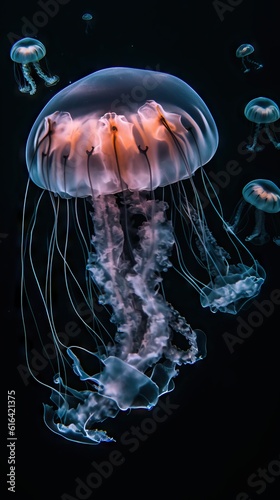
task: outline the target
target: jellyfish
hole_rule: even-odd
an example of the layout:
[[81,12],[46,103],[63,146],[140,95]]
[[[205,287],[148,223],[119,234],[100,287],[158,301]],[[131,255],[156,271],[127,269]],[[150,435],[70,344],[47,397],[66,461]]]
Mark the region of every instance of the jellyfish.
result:
[[263,66],[262,64],[258,63],[251,58],[249,56],[253,53],[255,49],[254,48],[251,44],[242,44],[237,48],[236,53],[236,57],[241,59],[242,64],[244,71],[244,73],[248,73],[252,67],[257,70],[262,68]]
[[270,241],[270,235],[266,227],[266,219],[270,213],[270,222],[276,232],[276,233],[273,237],[273,242],[277,245],[279,245],[280,238],[279,237],[280,231],[276,229],[277,225],[274,216],[280,212],[280,189],[275,183],[267,179],[254,179],[246,184],[242,191],[242,198],[237,206],[231,227],[234,232],[237,232],[244,224],[243,220],[245,209],[250,208],[246,212],[246,216],[248,215],[248,211],[254,210],[254,215],[255,221],[253,230],[250,235],[246,236],[245,240],[250,242],[255,245],[263,245]]
[[[18,83],[20,92],[32,95],[36,94],[36,84],[31,74],[32,66],[39,77],[43,79],[46,86],[53,86],[58,83],[59,79],[58,75],[48,76],[42,69],[39,62],[41,60],[46,56],[46,49],[42,42],[36,39],[26,37],[15,42],[12,47],[10,52],[10,56],[15,65],[15,71],[16,79]],[[22,85],[21,79],[16,72],[18,65],[20,66],[24,82]]]
[[[185,317],[186,311],[178,311],[166,295],[164,278],[172,268],[202,296],[201,305],[211,310],[233,314],[258,293],[265,277],[265,272],[242,243],[238,256],[244,253],[250,260],[247,266],[243,261],[229,265],[230,255],[216,240],[208,227],[201,200],[193,178],[214,155],[218,145],[218,131],[213,117],[202,98],[184,81],[172,75],[145,69],[114,67],[95,72],[70,85],[54,96],[40,113],[31,130],[26,144],[26,160],[29,177],[26,196],[39,187],[35,209],[29,224],[23,216],[22,261],[22,315],[26,341],[27,366],[31,367],[26,324],[33,320],[37,332],[43,317],[48,324],[56,356],[52,356],[53,374],[43,385],[51,390],[51,405],[44,404],[44,421],[51,431],[71,441],[92,444],[113,440],[102,427],[104,420],[110,426],[119,413],[141,408],[149,410],[156,405],[160,397],[174,389],[174,378],[178,375],[180,366],[195,363],[206,356],[206,336],[200,329],[191,327]],[[75,341],[69,345],[59,330],[58,305],[65,295],[67,300],[63,307],[64,314],[72,314],[80,324]],[[188,270],[185,242],[195,262],[208,277],[205,284]],[[221,225],[226,224],[210,193],[209,198]],[[37,287],[40,304],[32,307],[31,292]],[[85,309],[90,312],[87,322],[82,313]],[[98,303],[102,310],[99,315],[93,305]],[[33,255],[40,250],[38,263]],[[229,241],[239,239],[230,233]],[[186,310],[189,296],[186,290]],[[44,215],[44,224],[39,223]]]
[[250,121],[256,124],[252,145],[247,145],[247,149],[250,151],[260,151],[264,149],[264,145],[258,145],[258,137],[260,136],[261,130],[265,132],[269,139],[276,149],[280,149],[280,142],[277,141],[273,135],[271,130],[270,125],[275,123],[280,117],[280,111],[278,106],[272,99],[264,97],[259,97],[253,99],[249,101],[244,110],[245,117]]
[[88,13],[84,13],[82,16],[82,19],[85,23],[85,33],[86,35],[90,34],[90,33],[93,29],[93,18],[92,14]]

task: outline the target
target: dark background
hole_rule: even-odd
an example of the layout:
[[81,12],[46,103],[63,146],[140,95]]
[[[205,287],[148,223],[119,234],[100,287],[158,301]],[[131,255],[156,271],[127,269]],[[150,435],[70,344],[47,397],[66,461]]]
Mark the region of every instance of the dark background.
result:
[[[221,137],[217,153],[206,168],[214,172],[223,171],[229,161],[236,160],[243,169],[219,195],[226,219],[230,217],[246,183],[255,178],[265,177],[279,184],[279,153],[270,143],[254,159],[237,149],[253,131],[242,113],[249,99],[263,95],[280,102],[278,69],[279,63],[279,15],[277,2],[245,0],[237,2],[179,1],[165,5],[161,2],[97,2],[69,0],[34,35],[46,45],[48,62],[51,72],[60,75],[60,82],[54,88],[47,88],[37,78],[38,90],[34,96],[19,93],[13,74],[13,64],[9,57],[11,32],[22,38],[23,16],[32,22],[33,16],[42,9],[36,1],[19,4],[7,3],[2,7],[1,94],[2,98],[1,221],[0,225],[2,348],[2,412],[5,420],[6,390],[16,390],[16,498],[44,499],[102,498],[107,495],[128,499],[136,495],[150,497],[180,496],[192,500],[252,500],[256,498],[278,500],[280,491],[280,475],[276,476],[280,461],[279,409],[279,334],[280,306],[275,305],[274,312],[252,331],[252,335],[230,353],[223,336],[226,331],[235,335],[238,324],[237,317],[220,314],[213,315],[188,299],[188,294],[175,281],[168,284],[172,302],[194,328],[201,328],[207,335],[207,357],[196,365],[181,367],[174,391],[167,398],[174,406],[171,415],[148,434],[135,452],[117,439],[133,426],[142,426],[151,413],[135,412],[118,420],[112,430],[118,442],[92,446],[83,446],[69,442],[51,433],[44,425],[42,415],[42,402],[48,402],[49,392],[31,381],[25,386],[17,368],[24,360],[22,327],[19,314],[20,251],[20,231],[23,200],[27,176],[24,154],[26,141],[33,123],[43,107],[54,94],[69,84],[97,70],[112,66],[148,67],[172,74],[184,80],[195,89],[207,104],[215,119]],[[267,278],[257,301],[269,300],[272,291],[279,288],[279,248],[272,241],[261,247],[248,247],[266,270]],[[100,487],[77,497],[75,477],[85,481],[94,470],[92,462],[108,462],[114,449],[121,453],[125,463],[107,470],[108,475]],[[235,57],[235,50],[242,43],[251,43],[255,48],[254,57],[264,65],[263,69],[243,74],[240,60]],[[277,460],[274,479],[264,480],[263,492],[247,483],[249,476],[269,467]],[[5,421],[2,426],[3,443],[2,472],[7,470]],[[81,17],[84,12],[92,12],[95,22],[88,32]],[[255,305],[237,315],[246,321]],[[4,473],[1,480],[6,491]]]

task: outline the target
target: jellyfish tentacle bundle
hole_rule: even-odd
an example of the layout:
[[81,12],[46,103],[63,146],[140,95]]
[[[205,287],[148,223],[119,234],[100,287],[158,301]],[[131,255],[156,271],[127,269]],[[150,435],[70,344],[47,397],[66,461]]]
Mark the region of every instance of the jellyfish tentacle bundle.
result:
[[[54,411],[49,405],[45,405],[45,420],[50,429],[63,432],[65,437],[73,439],[75,429],[77,439],[81,442],[97,442],[110,440],[105,431],[89,431],[85,425],[90,417],[91,425],[99,421],[100,407],[103,407],[103,418],[115,416],[120,411],[136,408],[151,408],[157,403],[159,396],[174,389],[173,378],[177,376],[177,365],[193,363],[205,356],[205,351],[198,350],[197,335],[186,322],[163,298],[160,294],[155,294],[155,289],[160,278],[158,273],[166,271],[171,265],[168,258],[173,245],[172,228],[164,216],[163,202],[148,200],[134,192],[130,197],[130,207],[133,213],[143,213],[147,219],[138,231],[140,242],[139,247],[133,250],[136,264],[131,268],[131,262],[123,255],[124,235],[119,218],[119,208],[113,195],[100,196],[93,203],[94,211],[92,215],[95,231],[93,242],[94,250],[89,257],[88,269],[91,277],[103,292],[99,299],[99,303],[111,305],[112,311],[111,322],[117,326],[114,345],[108,347],[106,355],[99,355],[103,366],[101,373],[89,375],[84,371],[77,356],[68,347],[68,353],[74,361],[74,369],[81,379],[87,381],[97,388],[97,400],[89,390],[83,394],[83,411],[77,410],[69,428],[64,424],[56,427],[55,422],[57,413],[65,417],[65,422],[69,422],[73,415],[73,409],[68,409],[64,399],[53,397],[53,401],[57,403],[58,409]],[[176,330],[185,338],[186,350],[178,349],[172,342],[172,335]],[[84,417],[84,423],[79,416],[80,412]],[[153,252],[150,243],[153,236]],[[201,332],[198,340],[201,345],[201,338]],[[145,375],[151,369],[151,375]]]
[[[112,440],[104,430],[97,429],[105,419],[115,418],[120,412],[136,408],[153,408],[161,395],[171,391],[180,366],[197,362],[206,356],[205,335],[198,329],[193,329],[183,316],[166,298],[163,276],[172,268],[201,295],[201,306],[213,311],[234,314],[260,291],[264,278],[264,271],[236,236],[234,250],[239,242],[250,264],[240,263],[228,265],[231,253],[219,245],[209,228],[194,181],[195,172],[200,172],[206,183],[203,166],[211,160],[218,146],[218,131],[210,111],[199,95],[187,84],[175,76],[148,70],[115,67],[98,71],[65,88],[49,101],[33,125],[27,142],[26,159],[30,180],[50,197],[54,215],[54,226],[48,239],[51,243],[46,265],[46,278],[39,279],[36,273],[42,272],[42,263],[36,268],[30,251],[23,250],[23,281],[29,264],[38,287],[43,309],[52,329],[53,340],[58,352],[57,370],[53,382],[46,384],[51,390],[51,400],[56,406],[45,405],[45,422],[51,430],[69,440],[92,444]],[[82,297],[92,312],[93,327],[81,322],[86,334],[79,344],[67,346],[61,343],[55,327],[52,293],[43,291],[53,284],[52,271],[56,256],[63,263],[66,295],[74,312],[80,320],[77,296]],[[74,228],[86,259],[84,282],[75,277],[74,268],[78,257],[70,264],[69,257],[74,239],[70,237],[70,207],[74,202]],[[23,242],[23,249],[33,249],[43,194],[38,203],[31,227]],[[187,246],[191,251],[191,256],[205,274],[205,283],[196,278],[188,268]],[[62,251],[58,227],[61,209],[66,204],[66,239]],[[70,363],[78,385],[86,382],[86,390],[74,389],[68,383],[72,376],[66,376]],[[78,203],[84,200],[89,208],[85,224],[80,220]],[[92,304],[94,294],[104,310],[105,320],[94,312]],[[170,200],[158,199],[157,191],[163,188],[170,189]],[[184,237],[182,243],[176,229],[178,220]],[[225,224],[221,213],[215,206],[215,212],[221,224]],[[192,190],[194,203],[189,203],[188,187]],[[173,263],[174,252],[177,256],[178,268]],[[84,356],[91,359],[85,368]],[[213,196],[208,194],[210,202],[214,208]],[[87,242],[90,233],[90,248]],[[178,335],[181,340],[177,347]]]
[[[209,307],[212,313],[221,312],[232,314],[236,314],[240,308],[244,306],[247,300],[251,300],[254,296],[258,294],[265,278],[265,273],[262,267],[258,263],[248,266],[241,262],[237,264],[228,264],[231,257],[224,248],[218,245],[215,238],[207,226],[205,220],[201,223],[197,213],[192,206],[188,203],[197,233],[196,244],[199,250],[200,258],[208,266],[210,280],[200,291],[200,301],[203,308]],[[205,234],[207,239],[207,244],[204,243]]]

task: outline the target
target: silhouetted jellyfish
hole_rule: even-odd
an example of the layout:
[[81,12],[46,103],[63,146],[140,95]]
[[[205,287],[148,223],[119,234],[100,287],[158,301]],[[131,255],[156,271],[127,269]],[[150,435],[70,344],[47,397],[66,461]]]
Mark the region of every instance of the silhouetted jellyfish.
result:
[[236,57],[241,59],[242,65],[245,73],[249,72],[252,66],[253,68],[257,70],[262,68],[263,66],[262,64],[258,63],[251,58],[249,56],[253,53],[255,49],[254,48],[251,44],[242,44],[237,48],[236,53]]
[[[120,410],[155,407],[161,395],[172,390],[179,365],[197,362],[206,355],[205,336],[200,330],[193,330],[184,317],[166,299],[163,276],[172,266],[171,260],[177,256],[178,273],[201,294],[201,304],[214,312],[219,311],[234,314],[259,292],[265,273],[243,244],[232,234],[228,239],[235,251],[240,242],[239,259],[242,251],[251,259],[250,267],[241,262],[229,265],[230,254],[218,244],[208,228],[201,201],[193,179],[195,172],[203,172],[202,166],[209,162],[217,149],[218,133],[213,117],[203,100],[190,86],[175,76],[148,70],[116,67],[98,71],[70,85],[51,99],[35,121],[27,141],[26,158],[30,180],[44,191],[39,196],[31,224],[23,227],[22,263],[23,277],[23,322],[25,326],[27,310],[31,307],[31,318],[35,317],[28,290],[38,287],[42,307],[36,306],[36,312],[49,323],[57,358],[54,381],[57,388],[50,382],[44,385],[52,389],[51,401],[57,406],[44,405],[44,421],[52,431],[70,440],[91,444],[112,440],[105,431],[95,428],[106,419],[115,417]],[[69,298],[70,310],[80,324],[83,335],[68,347],[58,333],[58,303],[66,292]],[[194,261],[206,276],[205,284],[188,271],[188,247]],[[72,374],[66,372],[71,363],[76,378],[74,384],[86,383],[84,390],[69,387]],[[222,227],[225,223],[210,194],[209,201]],[[81,302],[91,312],[92,324],[85,320],[81,312]],[[95,295],[104,309],[98,316],[93,306]],[[40,241],[40,260],[37,267],[33,256],[37,246]],[[42,230],[46,231],[50,223],[47,245],[43,245],[44,235],[37,235]],[[65,212],[66,229],[57,230]],[[39,224],[41,214],[48,214],[43,228]],[[83,257],[84,268],[80,277],[80,253]],[[62,267],[59,273],[55,268],[57,258]],[[183,342],[179,349],[176,345],[178,336]],[[188,187],[194,198],[188,202]],[[165,200],[169,188],[170,206]],[[44,192],[50,202],[44,205]],[[30,367],[30,357],[27,349],[27,363]],[[186,290],[186,310],[188,306],[188,294]],[[64,316],[68,307],[63,305]],[[53,225],[49,215],[53,212]],[[36,317],[35,326],[40,329]],[[113,323],[115,332],[111,333]]]
[[93,29],[93,18],[92,14],[88,13],[84,13],[82,16],[82,19],[85,23],[85,33],[88,35]]
[[[249,210],[254,210],[255,216],[255,222],[253,230],[245,239],[256,245],[261,245],[265,244],[270,240],[270,236],[267,231],[265,222],[266,214],[271,214],[271,218],[270,223],[276,227],[275,221],[272,215],[280,213],[280,190],[274,182],[266,179],[256,179],[247,183],[244,187],[242,191],[243,198],[238,204],[231,227],[232,231],[238,232],[244,223],[243,220],[245,209],[249,206]],[[279,231],[273,236],[273,240],[278,246],[280,241]]]
[[57,75],[49,76],[42,70],[39,61],[45,57],[46,53],[46,49],[42,42],[36,39],[26,37],[15,42],[12,47],[10,53],[11,58],[17,66],[19,65],[21,69],[24,81],[23,85],[15,69],[15,74],[17,82],[18,83],[20,92],[32,95],[36,94],[36,84],[31,74],[31,67],[33,67],[40,78],[44,80],[46,86],[53,86],[59,81],[59,77]]
[[245,117],[250,121],[256,124],[253,140],[253,142],[251,145],[247,145],[247,149],[251,151],[260,151],[264,149],[264,145],[258,145],[258,138],[260,135],[261,131],[264,131],[276,149],[280,149],[280,142],[274,137],[270,128],[270,125],[276,122],[280,117],[280,111],[278,105],[271,99],[264,97],[259,97],[253,99],[249,101],[244,110]]

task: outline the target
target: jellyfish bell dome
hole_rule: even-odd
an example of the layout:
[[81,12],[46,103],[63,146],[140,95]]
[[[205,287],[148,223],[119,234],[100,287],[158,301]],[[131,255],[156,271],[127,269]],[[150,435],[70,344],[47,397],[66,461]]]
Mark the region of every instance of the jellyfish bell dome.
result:
[[11,59],[15,62],[25,64],[38,61],[43,58],[46,54],[46,49],[43,43],[36,39],[28,37],[21,39],[14,43],[11,49],[10,54]]
[[246,201],[260,210],[264,212],[271,213],[276,213],[280,211],[280,190],[277,185],[273,182],[269,180],[263,179],[257,179],[250,182],[245,185],[242,191],[243,196]]
[[259,124],[271,123],[277,121],[280,117],[280,111],[278,105],[272,99],[264,97],[258,97],[249,101],[244,110],[245,117],[250,121]]
[[193,176],[196,170],[208,162],[216,151],[218,144],[218,131],[214,120],[208,108],[202,99],[187,83],[172,75],[150,70],[121,67],[112,67],[95,72],[68,86],[53,97],[39,115],[32,128],[27,142],[26,153],[26,161],[30,176],[34,183],[63,197],[78,197],[97,196],[101,194],[112,194],[126,190],[153,190]]
[[85,13],[82,15],[82,19],[86,21],[90,21],[94,18],[93,17],[90,13]]
[[254,47],[250,44],[242,44],[237,48],[236,53],[236,57],[240,58],[245,57],[253,53],[254,51]]

